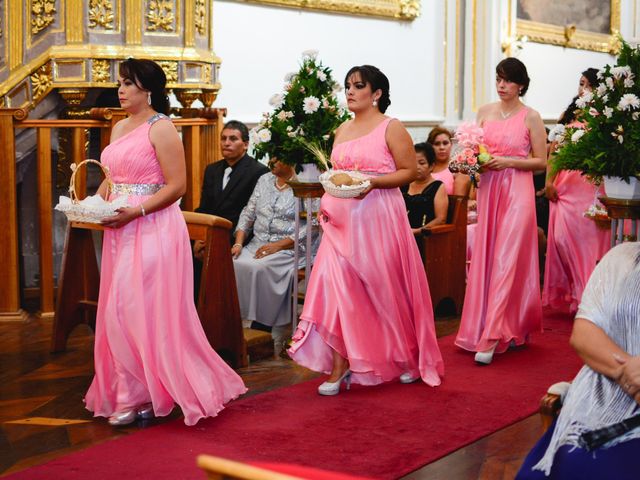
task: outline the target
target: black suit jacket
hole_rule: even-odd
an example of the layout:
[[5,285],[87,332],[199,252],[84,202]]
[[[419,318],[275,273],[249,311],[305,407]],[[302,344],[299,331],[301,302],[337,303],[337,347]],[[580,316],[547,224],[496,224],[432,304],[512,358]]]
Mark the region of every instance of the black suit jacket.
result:
[[230,220],[233,224],[232,235],[238,222],[241,211],[248,202],[259,177],[268,172],[268,168],[251,157],[245,154],[236,164],[225,189],[222,189],[224,171],[228,165],[225,161],[219,161],[207,166],[205,170],[200,205],[196,210],[196,212],[216,215]]

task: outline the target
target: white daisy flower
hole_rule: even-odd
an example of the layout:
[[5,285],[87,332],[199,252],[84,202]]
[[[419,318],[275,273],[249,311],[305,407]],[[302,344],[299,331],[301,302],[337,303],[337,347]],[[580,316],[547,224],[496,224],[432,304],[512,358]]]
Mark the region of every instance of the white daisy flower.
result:
[[585,134],[585,131],[581,129],[578,129],[573,133],[571,137],[571,141],[575,143],[576,142]]
[[605,94],[607,90],[607,86],[604,84],[600,84],[596,89],[596,91],[597,95],[601,97]]
[[303,101],[303,109],[304,113],[308,114],[312,114],[318,110],[320,106],[320,102],[318,98],[314,96],[308,96],[310,97],[306,97]]
[[548,138],[550,142],[557,141],[562,141],[560,140],[564,138],[564,136],[566,129],[564,125],[562,124],[557,124],[551,129],[549,133]]
[[317,78],[322,82],[323,82],[327,80],[327,76],[326,75],[323,71],[319,70],[316,73]]
[[297,75],[297,72],[290,72],[285,75],[284,80],[285,82],[290,83],[294,80]]
[[610,118],[611,118],[613,114],[613,110],[611,107],[607,106],[603,109],[603,113],[605,117]]
[[280,94],[274,94],[269,100],[269,104],[275,108],[277,109],[277,108],[281,107],[284,101],[284,96]]
[[302,52],[302,56],[308,58],[312,60],[314,60],[317,58],[319,51],[314,49],[309,49]]
[[264,129],[260,129],[257,133],[258,139],[259,139],[261,143],[269,142],[271,140],[272,136],[272,135],[269,129],[263,128]]
[[640,99],[634,94],[626,94],[621,97],[617,107],[621,110],[626,110],[637,109],[640,105]]

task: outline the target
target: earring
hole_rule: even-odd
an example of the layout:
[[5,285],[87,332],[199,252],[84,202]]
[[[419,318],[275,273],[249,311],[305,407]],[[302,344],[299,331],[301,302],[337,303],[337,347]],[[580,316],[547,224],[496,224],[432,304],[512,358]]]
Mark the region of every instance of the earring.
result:
[[148,92],[148,96],[147,100],[149,105],[153,104],[152,103],[151,96],[151,92]]
[[375,108],[378,104],[377,100],[373,100],[372,104]]

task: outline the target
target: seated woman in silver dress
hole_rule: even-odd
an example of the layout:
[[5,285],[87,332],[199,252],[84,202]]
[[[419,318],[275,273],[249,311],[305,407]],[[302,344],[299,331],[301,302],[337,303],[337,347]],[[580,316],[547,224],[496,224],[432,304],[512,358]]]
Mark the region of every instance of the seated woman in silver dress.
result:
[[631,242],[622,244],[609,251],[595,268],[584,291],[573,328],[571,344],[585,363],[568,390],[558,419],[528,455],[516,478],[520,480],[575,479],[583,480],[608,478],[622,480],[639,478],[637,459],[640,448],[640,242]]
[[[294,267],[295,198],[291,189],[286,182],[295,176],[294,168],[279,161],[270,162],[271,172],[260,177],[248,203],[242,212],[235,233],[235,241],[231,251],[234,261],[234,267],[242,318],[252,321],[252,327],[269,331],[274,327],[281,327],[291,323],[291,289],[298,269]],[[303,250],[306,236],[306,225],[301,219],[300,245]],[[299,269],[304,266],[304,251],[301,251]],[[243,244],[253,234],[248,244]]]

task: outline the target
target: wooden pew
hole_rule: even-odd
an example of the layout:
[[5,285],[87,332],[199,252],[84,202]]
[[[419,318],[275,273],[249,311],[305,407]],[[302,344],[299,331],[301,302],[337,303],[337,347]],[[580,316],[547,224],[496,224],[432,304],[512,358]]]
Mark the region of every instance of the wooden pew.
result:
[[434,312],[445,299],[452,303],[454,314],[460,314],[463,304],[466,286],[466,270],[467,212],[467,197],[449,195],[449,204],[446,224],[431,227],[426,230],[422,243],[422,254],[428,281]]
[[[232,225],[228,220],[215,216],[183,211],[191,239],[205,241],[204,262],[197,308],[204,332],[213,348],[236,368],[248,365],[247,352],[243,332],[232,260],[229,245],[229,231]],[[101,225],[72,222],[68,226],[55,311],[51,352],[65,351],[69,334],[78,324],[87,324],[94,328],[99,290],[99,273],[91,230],[104,230]]]
[[224,218],[212,215],[192,212],[183,212],[191,240],[205,241],[205,247],[197,306],[198,313],[209,342],[218,353],[235,367],[243,367],[248,365],[246,341],[244,340],[240,310],[229,242],[229,231],[232,227],[232,223]]

